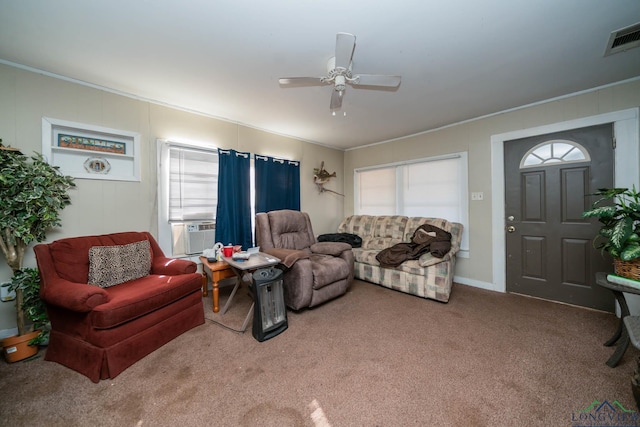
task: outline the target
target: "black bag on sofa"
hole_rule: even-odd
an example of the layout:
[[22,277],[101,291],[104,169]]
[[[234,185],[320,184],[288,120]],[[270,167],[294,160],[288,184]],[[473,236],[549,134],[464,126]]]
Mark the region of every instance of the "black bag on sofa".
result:
[[346,233],[330,233],[328,234],[323,234],[318,236],[318,242],[341,242],[350,244],[353,248],[357,248],[361,247],[362,243],[362,238],[354,234]]

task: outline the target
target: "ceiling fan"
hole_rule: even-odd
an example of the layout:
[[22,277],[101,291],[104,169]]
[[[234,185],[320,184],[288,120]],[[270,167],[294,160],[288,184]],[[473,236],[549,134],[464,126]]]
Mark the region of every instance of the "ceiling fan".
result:
[[355,47],[356,38],[353,34],[338,32],[336,38],[336,43],[335,56],[329,59],[327,65],[327,75],[323,77],[296,77],[280,78],[278,82],[282,85],[320,85],[333,84],[334,88],[331,98],[330,109],[341,109],[343,96],[347,84],[358,86],[388,87],[393,88],[399,86],[401,80],[400,76],[370,74],[354,74],[352,71],[352,58]]

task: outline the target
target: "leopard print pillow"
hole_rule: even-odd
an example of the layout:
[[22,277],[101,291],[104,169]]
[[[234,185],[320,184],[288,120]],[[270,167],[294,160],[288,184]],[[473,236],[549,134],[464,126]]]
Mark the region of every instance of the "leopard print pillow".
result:
[[94,285],[104,288],[112,286],[149,275],[151,267],[151,254],[149,240],[143,240],[131,244],[112,246],[94,246],[89,249],[89,274],[88,283]]

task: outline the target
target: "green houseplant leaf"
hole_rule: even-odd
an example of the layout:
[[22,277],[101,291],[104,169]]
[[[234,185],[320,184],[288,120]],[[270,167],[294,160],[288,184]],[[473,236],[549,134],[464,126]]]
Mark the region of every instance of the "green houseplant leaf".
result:
[[627,245],[623,251],[621,252],[620,257],[623,261],[630,261],[637,258],[640,258],[640,244],[635,243],[637,244],[631,244]]
[[[31,243],[44,241],[48,232],[52,229],[61,225],[60,214],[63,208],[71,203],[68,192],[75,184],[72,177],[61,174],[58,167],[48,164],[40,153],[35,153],[29,158],[17,150],[2,146],[0,139],[0,247],[7,263],[14,273],[21,270],[26,248]],[[25,333],[24,317],[25,313],[18,307],[22,307],[23,291],[19,288],[16,295],[18,331],[21,336]]]
[[633,189],[623,188],[599,189],[594,195],[602,196],[595,201],[590,209],[583,212],[583,218],[597,218],[602,225],[594,241],[602,251],[608,253],[613,257],[625,261],[629,261],[640,258],[640,195],[634,185]]
[[31,321],[33,330],[41,330],[41,334],[29,342],[29,345],[37,345],[48,341],[49,333],[49,320],[44,301],[39,297],[40,287],[40,278],[39,271],[34,268],[24,268],[15,272],[8,287],[10,291],[21,292],[23,297],[18,310],[22,311],[27,319]]
[[610,238],[611,244],[615,249],[619,251],[623,250],[627,242],[633,231],[634,221],[632,217],[625,216],[613,224],[612,232]]

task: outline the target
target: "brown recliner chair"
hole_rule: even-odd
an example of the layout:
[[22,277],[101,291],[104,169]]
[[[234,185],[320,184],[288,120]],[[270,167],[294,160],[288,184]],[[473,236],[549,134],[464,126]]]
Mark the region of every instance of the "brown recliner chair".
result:
[[308,213],[291,210],[278,210],[256,215],[256,241],[262,251],[279,258],[285,269],[283,277],[284,295],[286,305],[293,310],[316,306],[346,293],[354,278],[354,259],[351,246],[347,243],[335,242],[316,242]]

